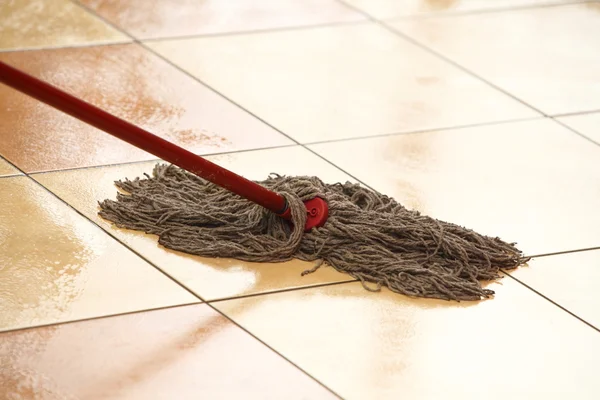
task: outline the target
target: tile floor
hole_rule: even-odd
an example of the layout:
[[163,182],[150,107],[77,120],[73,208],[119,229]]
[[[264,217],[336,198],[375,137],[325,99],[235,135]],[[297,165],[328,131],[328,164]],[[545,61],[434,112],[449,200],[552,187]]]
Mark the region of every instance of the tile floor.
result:
[[115,180],[149,173],[156,159],[4,86],[0,87],[0,396],[7,399],[221,399],[255,398],[260,399],[480,399],[598,399],[600,393],[600,197],[600,2],[559,0],[344,0],[177,1],[55,0],[14,0],[0,3],[0,60],[25,70],[254,180],[273,172],[318,175],[327,182],[358,181],[397,198],[411,208],[517,243],[534,260],[493,285],[495,299],[464,304],[412,299],[389,292],[371,293],[331,267],[301,278],[309,263],[262,264],[190,256],[161,248],[153,236],[116,228],[97,217],[97,201],[116,196]]

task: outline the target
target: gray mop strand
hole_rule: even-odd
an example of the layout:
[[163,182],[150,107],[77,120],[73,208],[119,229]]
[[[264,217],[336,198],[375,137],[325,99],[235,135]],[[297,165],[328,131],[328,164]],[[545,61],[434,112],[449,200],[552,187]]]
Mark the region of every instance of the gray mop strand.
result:
[[[158,235],[158,242],[166,248],[206,257],[224,257],[253,262],[281,262],[293,259],[318,262],[317,266],[305,273],[315,272],[322,262],[361,281],[366,290],[377,291],[383,286],[403,295],[451,300],[478,300],[489,297],[495,293],[482,287],[481,282],[501,278],[500,269],[513,269],[529,261],[512,243],[485,236],[457,225],[437,220],[406,208],[389,197],[352,183],[325,184],[318,178],[309,176],[289,177],[273,174],[267,179],[258,183],[286,197],[292,212],[292,225],[269,211],[175,166],[158,164],[150,177],[115,182],[116,186],[127,194],[117,193],[117,201],[107,200],[100,202],[100,216],[120,227]],[[325,199],[329,206],[329,218],[323,227],[304,232],[306,209],[302,202],[318,196]]]

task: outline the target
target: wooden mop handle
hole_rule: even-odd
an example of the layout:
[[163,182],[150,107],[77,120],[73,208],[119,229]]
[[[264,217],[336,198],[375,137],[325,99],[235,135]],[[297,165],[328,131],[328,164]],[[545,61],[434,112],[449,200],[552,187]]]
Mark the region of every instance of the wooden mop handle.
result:
[[59,89],[0,61],[0,82],[93,126],[181,168],[224,188],[268,209],[285,218],[290,219],[290,213],[284,197],[211,162],[203,158],[130,123],[106,112]]

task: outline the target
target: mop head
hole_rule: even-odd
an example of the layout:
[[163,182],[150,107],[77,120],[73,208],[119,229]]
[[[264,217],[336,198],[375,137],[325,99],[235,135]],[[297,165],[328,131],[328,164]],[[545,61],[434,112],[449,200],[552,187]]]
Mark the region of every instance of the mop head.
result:
[[[395,292],[410,296],[455,300],[477,300],[490,297],[494,292],[481,286],[481,282],[501,278],[500,269],[513,269],[528,261],[514,245],[495,238],[484,236],[463,227],[434,219],[404,207],[391,198],[352,183],[326,184],[316,177],[287,177],[274,174],[259,184],[286,197],[291,209],[293,225],[269,211],[175,166],[158,164],[145,179],[119,181],[115,184],[127,194],[118,193],[116,201],[106,200],[100,203],[100,216],[120,227],[158,235],[158,242],[166,248],[206,257],[225,257],[254,262],[281,262],[293,259],[316,261],[316,267],[302,274],[313,272],[324,262],[332,267],[361,281],[367,290],[377,291],[384,286]],[[302,202],[318,196],[326,200],[329,206],[329,218],[323,227],[304,232],[306,209]]]

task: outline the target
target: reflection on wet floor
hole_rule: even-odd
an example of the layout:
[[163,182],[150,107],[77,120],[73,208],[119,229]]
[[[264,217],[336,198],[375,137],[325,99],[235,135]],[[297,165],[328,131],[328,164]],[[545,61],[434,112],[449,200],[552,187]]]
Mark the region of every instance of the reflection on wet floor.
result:
[[4,334],[0,343],[0,359],[4,361],[0,373],[0,398],[84,399],[94,398],[127,399],[170,398],[176,392],[178,398],[232,398],[265,399],[265,394],[274,399],[335,399],[333,395],[306,375],[297,372],[295,367],[244,332],[205,304],[183,307],[15,332]]
[[[0,54],[1,60],[47,81],[113,114],[165,138],[194,152],[211,153],[288,144],[289,140],[246,113],[242,112],[203,86],[137,45],[122,45],[68,49],[57,49],[35,52],[17,52]],[[31,172],[154,159],[155,157],[90,126],[2,85],[0,89],[0,113],[5,129],[4,140],[0,142],[0,152],[27,171]]]
[[195,298],[73,211],[27,177],[9,177],[0,179],[0,273],[0,330],[12,329],[144,309],[152,304],[152,308],[194,302]]

